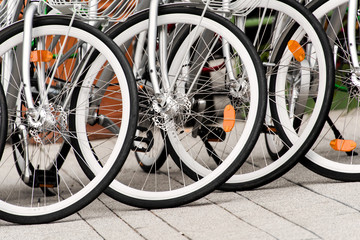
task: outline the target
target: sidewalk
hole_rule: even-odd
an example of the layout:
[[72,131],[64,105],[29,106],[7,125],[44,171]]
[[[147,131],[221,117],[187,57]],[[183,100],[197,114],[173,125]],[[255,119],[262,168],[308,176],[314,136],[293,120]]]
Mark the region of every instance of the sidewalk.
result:
[[217,191],[200,200],[182,207],[150,211],[130,207],[115,201],[102,194],[96,201],[78,213],[59,221],[50,224],[25,226],[0,221],[0,233],[1,239],[19,239],[23,240],[32,239],[85,239],[89,240],[96,239],[360,239],[360,183],[342,183],[324,178],[313,173],[299,164],[285,176],[262,188],[251,191],[226,193]]

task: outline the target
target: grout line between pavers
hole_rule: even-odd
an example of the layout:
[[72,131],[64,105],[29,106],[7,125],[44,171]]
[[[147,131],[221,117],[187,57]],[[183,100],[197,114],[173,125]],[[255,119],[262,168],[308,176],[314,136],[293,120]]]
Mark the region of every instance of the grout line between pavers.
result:
[[164,219],[155,213],[154,211],[150,210],[148,211],[151,212],[154,216],[158,218],[166,224],[171,228],[173,229],[184,237],[188,239],[192,239],[186,235],[186,234],[179,230],[175,227],[173,226]]
[[242,197],[243,197],[249,201],[262,208],[268,211],[285,220],[301,228],[302,229],[311,233],[315,236],[319,238],[319,239],[323,239],[323,238],[311,230],[306,228],[295,222],[283,216],[260,204],[245,196],[238,192],[235,193]]
[[339,200],[334,198],[318,192],[311,188],[299,183],[297,183],[291,180],[284,177],[281,177],[285,180],[289,182],[305,189],[320,196],[321,196],[334,201],[352,209],[360,213],[360,209],[357,208]]
[[96,228],[92,226],[78,211],[77,214],[89,227],[93,229],[93,231],[99,235],[102,239],[106,239],[95,229]]
[[[266,231],[260,228],[255,225],[251,224],[251,223],[246,221],[240,217],[233,213],[231,211],[215,202],[205,197],[206,201],[207,200],[218,207],[219,207],[229,213],[236,218],[252,227],[261,231],[276,239],[278,239],[277,237]],[[237,194],[236,191],[235,194]]]
[[148,239],[144,237],[137,229],[133,227],[118,214],[105,204],[105,202],[104,202],[99,198],[97,198],[100,202],[102,204],[111,212],[116,216],[122,221],[130,228],[142,238],[144,239]]

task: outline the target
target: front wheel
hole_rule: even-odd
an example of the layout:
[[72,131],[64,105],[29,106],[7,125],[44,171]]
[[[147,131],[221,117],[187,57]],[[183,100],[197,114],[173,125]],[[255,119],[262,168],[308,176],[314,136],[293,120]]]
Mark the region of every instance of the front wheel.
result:
[[[137,120],[137,104],[136,89],[132,73],[123,54],[113,42],[101,32],[86,24],[75,20],[70,28],[70,18],[62,16],[46,16],[34,18],[32,33],[33,37],[32,55],[43,54],[47,56],[47,60],[31,58],[32,94],[36,112],[40,115],[38,123],[31,117],[24,94],[24,86],[21,81],[21,70],[24,22],[19,22],[3,30],[0,39],[0,56],[8,55],[12,61],[2,62],[4,71],[2,71],[8,107],[8,139],[1,161],[0,174],[1,189],[0,200],[0,217],[5,220],[18,223],[29,224],[45,223],[66,217],[84,207],[97,197],[107,187],[121,167],[130,149],[136,124],[129,119]],[[76,92],[76,87],[81,82],[95,82],[96,76],[108,68],[115,69],[115,76],[121,80],[122,114],[122,133],[123,138],[117,141],[118,154],[103,164],[103,168],[98,169],[96,177],[91,180],[86,176],[76,160],[77,148],[73,143],[74,138],[78,137],[79,142],[82,138],[78,133],[73,131],[72,118],[79,118],[83,121],[78,123],[77,127],[85,127],[89,114],[77,115],[78,109],[69,107],[70,100]],[[45,102],[36,86],[41,80],[45,81],[50,90],[46,96],[49,101]],[[91,51],[96,52],[97,58],[89,60],[88,56]],[[42,48],[38,48],[40,42],[42,42]],[[63,56],[59,53],[63,48]],[[89,90],[94,86],[89,84]]]
[[[158,21],[159,28],[167,31],[169,54],[180,45],[185,44],[175,57],[168,57],[169,74],[170,82],[176,85],[174,92],[166,100],[175,111],[170,112],[165,109],[159,109],[153,100],[155,96],[149,95],[150,105],[139,113],[139,123],[148,122],[147,129],[160,128],[164,133],[164,138],[168,141],[164,144],[165,152],[172,154],[165,161],[162,167],[154,173],[145,173],[132,161],[127,161],[106,193],[120,201],[135,206],[145,208],[154,208],[173,207],[188,203],[206,195],[229,178],[244,161],[250,152],[260,133],[266,106],[266,87],[262,65],[256,51],[243,33],[232,24],[216,14],[208,12],[201,18],[202,10],[184,5],[178,6],[160,6]],[[134,48],[143,51],[143,58],[138,62],[132,62],[136,69],[136,75],[139,79],[139,86],[147,77],[146,71],[147,61],[146,44],[141,44],[140,36],[148,31],[148,12],[143,12],[129,18],[125,23],[113,29],[109,34],[119,46],[132,57]],[[227,145],[228,152],[224,152],[220,157],[221,164],[215,163],[213,159],[209,158],[208,151],[203,146],[205,140],[212,144]],[[187,169],[192,167],[205,169],[205,174],[195,178],[189,177]],[[204,69],[214,69],[218,73],[213,77],[197,77],[197,71]],[[226,76],[226,64],[231,65],[236,77],[232,82]],[[231,141],[224,141],[222,137],[226,123],[230,126],[225,130],[230,131]],[[230,50],[230,58],[226,61],[222,54],[226,41]],[[224,112],[227,105],[231,105],[230,110],[236,116],[225,119]],[[214,99],[223,101],[216,108],[212,108]],[[172,159],[176,155],[181,156],[176,165]],[[129,41],[136,43],[131,49],[127,44]],[[200,45],[203,51],[197,50]],[[101,154],[94,149],[96,155]],[[177,71],[182,72],[178,76]]]
[[[239,22],[245,23],[245,29],[254,44],[266,70],[266,74],[269,84],[269,102],[266,116],[263,122],[262,133],[266,136],[259,139],[253,151],[240,168],[227,182],[219,188],[230,191],[252,189],[268,183],[280,177],[294,166],[312,145],[325,122],[325,117],[329,110],[332,97],[334,70],[333,60],[327,37],[322,27],[305,7],[294,1],[272,0],[261,1],[255,10]],[[204,156],[209,156],[213,159],[219,158],[230,151],[224,143],[231,143],[236,140],[230,136],[237,134],[234,130],[223,134],[218,130],[214,142],[205,141],[198,146],[205,150]],[[187,173],[194,179],[206,176],[206,168],[198,166],[192,166]],[[217,79],[216,69],[220,66],[213,62],[210,68],[204,68],[200,75],[205,78],[209,76],[209,69],[212,78]],[[194,147],[193,142],[189,142],[186,152],[181,149],[176,152],[179,159],[185,159]],[[219,100],[214,100],[211,105],[207,105],[206,109],[215,109]],[[177,141],[175,137],[171,136],[169,140],[174,149]],[[215,129],[208,127],[208,132],[215,132]],[[206,120],[213,120],[208,115]],[[269,155],[267,149],[271,150]],[[256,24],[252,25],[255,19]]]
[[[332,50],[332,58],[335,63],[334,97],[331,102],[331,109],[328,115],[326,115],[326,123],[323,129],[302,163],[311,170],[323,176],[334,179],[344,181],[360,181],[360,129],[359,125],[360,119],[360,95],[359,78],[354,72],[348,44],[347,17],[348,7],[349,1],[344,0],[338,1],[332,0],[330,1],[320,0],[312,2],[307,6],[320,21],[328,36]],[[359,44],[360,36],[358,30],[354,30],[356,39],[357,47]],[[359,25],[359,19],[356,17],[356,25]]]

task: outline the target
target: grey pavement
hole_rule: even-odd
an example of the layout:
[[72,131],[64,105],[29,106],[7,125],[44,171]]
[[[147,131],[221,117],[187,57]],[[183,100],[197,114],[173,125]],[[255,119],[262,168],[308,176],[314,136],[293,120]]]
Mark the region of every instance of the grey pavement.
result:
[[26,226],[0,221],[0,239],[88,239],[231,239],[360,239],[360,183],[344,183],[324,178],[313,173],[302,166],[298,165],[283,177],[261,188],[252,191],[234,192],[224,192],[216,191],[197,201],[184,206],[170,209],[152,210],[146,210],[130,207],[113,200],[105,195],[101,195],[98,199],[81,211],[67,218],[48,224]]

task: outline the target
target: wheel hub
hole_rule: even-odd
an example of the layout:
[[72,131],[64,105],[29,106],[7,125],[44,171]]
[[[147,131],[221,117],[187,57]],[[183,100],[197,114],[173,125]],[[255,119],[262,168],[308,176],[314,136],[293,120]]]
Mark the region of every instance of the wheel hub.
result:
[[49,106],[41,108],[39,111],[38,121],[34,120],[34,114],[29,114],[28,123],[30,128],[29,132],[36,142],[40,144],[41,140],[39,134],[45,132],[62,132],[66,130],[67,124],[67,116],[65,112],[61,106],[56,106],[56,108],[50,103]]
[[154,98],[152,106],[154,110],[154,116],[153,120],[156,126],[166,131],[172,128],[178,128],[180,123],[181,124],[189,118],[191,110],[192,105],[188,97],[180,93],[172,95],[167,95],[162,96],[156,100]]

